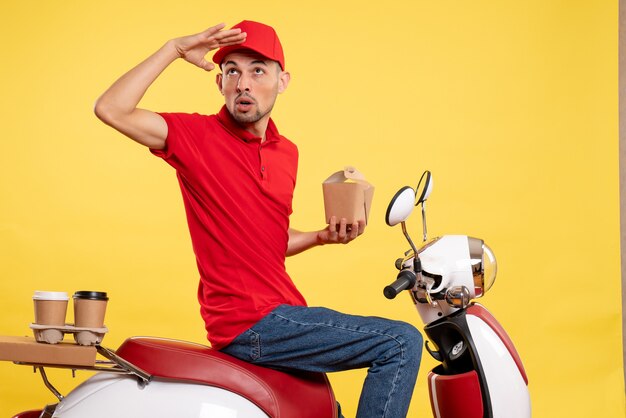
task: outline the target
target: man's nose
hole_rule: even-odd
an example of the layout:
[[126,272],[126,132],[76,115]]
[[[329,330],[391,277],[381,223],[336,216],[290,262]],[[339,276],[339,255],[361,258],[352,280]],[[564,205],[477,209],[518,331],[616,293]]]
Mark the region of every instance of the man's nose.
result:
[[243,73],[242,73],[238,79],[237,86],[237,87],[238,92],[246,91],[250,91],[250,83],[249,85],[250,80],[248,76]]

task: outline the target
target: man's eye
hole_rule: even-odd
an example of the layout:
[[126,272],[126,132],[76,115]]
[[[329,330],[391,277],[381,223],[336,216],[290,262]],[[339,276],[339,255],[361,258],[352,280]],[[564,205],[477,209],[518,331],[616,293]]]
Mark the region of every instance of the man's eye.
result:
[[238,73],[239,72],[235,69],[228,69],[227,71],[227,75],[234,75]]
[[256,68],[258,69],[255,69],[255,74],[263,74],[266,72],[262,69],[260,68]]

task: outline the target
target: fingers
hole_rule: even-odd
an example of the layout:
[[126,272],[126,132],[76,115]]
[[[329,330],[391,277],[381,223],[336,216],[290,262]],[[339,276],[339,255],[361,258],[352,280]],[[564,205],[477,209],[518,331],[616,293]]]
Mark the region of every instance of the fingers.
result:
[[[345,238],[340,242],[347,243],[355,239],[360,235],[363,234],[366,224],[364,220],[355,221],[351,224],[346,224],[345,234]],[[341,227],[338,236],[339,234],[340,240],[342,236]],[[346,221],[343,218],[342,221]]]
[[346,219],[341,218],[338,224],[336,216],[332,216],[329,220],[329,224],[327,228],[328,234],[328,243],[343,243],[347,242]]
[[330,216],[328,227],[323,231],[323,243],[336,243],[347,244],[362,234],[363,234],[366,224],[364,220],[355,221],[349,225],[346,218],[342,218],[338,220],[336,216]]
[[364,220],[359,220],[358,223],[358,228],[357,226],[358,231],[358,235],[359,235],[363,234],[366,226],[366,221]]
[[365,226],[365,221],[363,220],[355,221],[349,225],[346,218],[341,218],[338,223],[336,217],[332,216],[329,221],[328,232],[330,242],[346,244],[355,239],[364,232]]
[[344,243],[346,240],[346,220],[345,218],[341,218],[338,224],[335,223],[336,231],[332,236],[334,236],[336,244],[337,243]]
[[243,42],[246,38],[247,33],[243,32],[238,28],[224,30],[225,25],[223,22],[204,31],[199,34],[201,38],[215,48],[236,44]]
[[202,32],[200,33],[204,35],[210,36],[218,32],[223,29],[226,25],[225,23],[220,23],[216,25],[209,28]]
[[204,58],[209,51],[223,47],[242,43],[246,38],[246,32],[241,32],[240,28],[224,30],[225,25],[223,23],[212,27],[202,32],[197,34],[174,39],[174,45],[180,57],[206,71],[210,71],[214,69],[215,65]]
[[207,71],[211,71],[215,68],[215,64],[204,59],[203,59],[196,65],[201,68]]
[[329,223],[328,229],[329,233],[329,241],[333,242],[337,242],[338,238],[337,222],[337,218],[335,216],[331,216]]
[[359,232],[360,230],[359,222],[355,221],[355,222],[348,226],[349,236],[350,240],[357,238],[357,236],[363,232]]
[[241,29],[232,29],[219,32],[211,37],[218,42],[222,46],[239,43],[243,42],[247,36],[247,32],[241,32]]

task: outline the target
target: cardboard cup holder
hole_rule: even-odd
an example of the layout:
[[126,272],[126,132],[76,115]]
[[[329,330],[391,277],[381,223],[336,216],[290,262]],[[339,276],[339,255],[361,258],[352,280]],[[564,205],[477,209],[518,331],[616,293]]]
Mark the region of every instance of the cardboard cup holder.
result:
[[30,324],[37,342],[56,344],[62,341],[65,334],[71,333],[78,344],[84,346],[99,344],[108,330],[104,325],[104,321],[108,297],[106,292],[92,291],[78,291],[73,294],[74,306],[74,324],[65,323],[66,312],[69,298],[67,292],[45,291],[35,291],[33,298],[35,310],[35,322]]
[[79,345],[88,346],[100,344],[108,330],[108,328],[104,326],[99,328],[89,327],[77,327],[72,324],[65,324],[64,326],[54,325],[43,325],[32,323],[28,326],[33,330],[36,342],[39,342],[51,344],[56,344],[62,341],[65,334],[73,334],[74,339]]

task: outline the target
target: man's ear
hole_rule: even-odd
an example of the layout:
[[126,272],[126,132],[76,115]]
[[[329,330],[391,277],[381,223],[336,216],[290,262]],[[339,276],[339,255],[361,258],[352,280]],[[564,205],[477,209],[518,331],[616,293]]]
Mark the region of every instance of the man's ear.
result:
[[282,71],[279,76],[279,84],[278,93],[282,93],[286,90],[290,80],[290,73],[285,71]]
[[222,87],[222,82],[223,80],[222,73],[218,73],[217,75],[216,73],[216,83],[221,94],[224,95],[224,93]]

